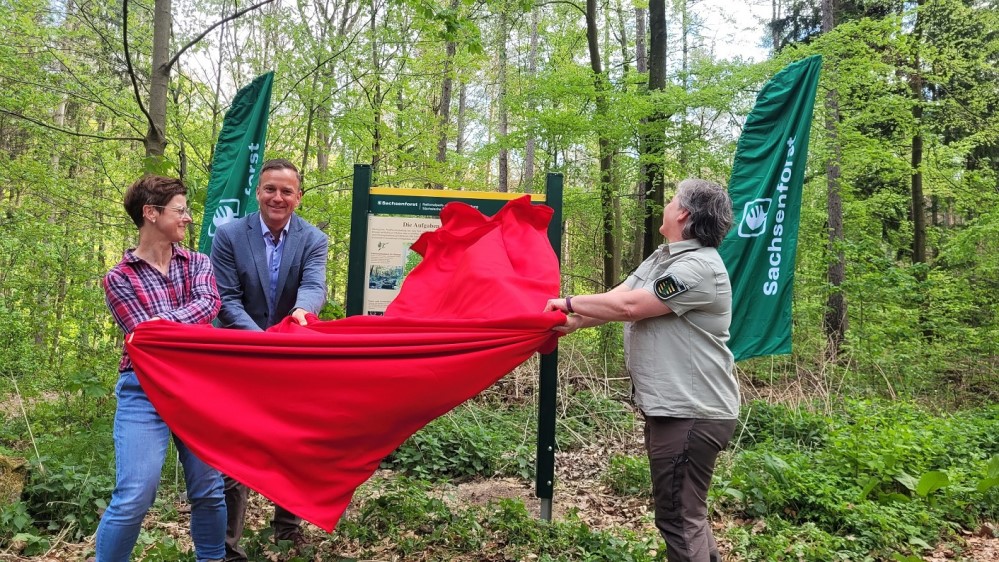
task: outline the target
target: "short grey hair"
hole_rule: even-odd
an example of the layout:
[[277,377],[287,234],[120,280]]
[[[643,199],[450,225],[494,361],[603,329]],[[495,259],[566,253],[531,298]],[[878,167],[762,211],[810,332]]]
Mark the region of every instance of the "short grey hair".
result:
[[732,226],[733,222],[732,202],[726,190],[716,183],[696,178],[690,178],[679,182],[675,197],[680,208],[689,212],[689,217],[683,228],[682,235],[684,239],[698,239],[704,246],[718,247]]

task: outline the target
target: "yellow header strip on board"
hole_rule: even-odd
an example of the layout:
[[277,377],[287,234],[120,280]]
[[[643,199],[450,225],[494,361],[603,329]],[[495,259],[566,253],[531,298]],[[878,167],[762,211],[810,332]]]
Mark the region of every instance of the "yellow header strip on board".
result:
[[[519,198],[527,194],[521,193],[487,192],[452,190],[398,188],[382,187],[370,187],[369,195],[380,195],[414,197],[450,198],[467,199],[511,200]],[[530,194],[531,200],[535,202],[546,202],[545,194]]]

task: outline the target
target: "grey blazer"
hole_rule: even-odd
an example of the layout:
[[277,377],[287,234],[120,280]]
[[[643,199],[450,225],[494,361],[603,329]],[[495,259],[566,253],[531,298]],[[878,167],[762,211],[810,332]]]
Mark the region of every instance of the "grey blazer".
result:
[[219,227],[214,238],[210,257],[222,303],[218,318],[220,327],[262,331],[279,322],[293,310],[298,307],[317,315],[326,300],[326,269],[328,249],[328,237],[296,214],[292,215],[282,257],[278,280],[277,301],[275,317],[268,318],[270,303],[266,252],[258,211]]

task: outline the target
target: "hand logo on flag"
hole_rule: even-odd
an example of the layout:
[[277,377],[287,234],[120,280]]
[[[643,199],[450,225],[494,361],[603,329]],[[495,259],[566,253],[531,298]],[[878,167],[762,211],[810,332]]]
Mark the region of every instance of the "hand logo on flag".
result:
[[760,236],[765,230],[766,219],[768,214],[771,199],[768,198],[764,199],[756,199],[746,203],[744,208],[743,219],[740,223],[738,233],[740,237],[747,238]]
[[239,199],[224,199],[220,201],[212,219],[212,226],[210,227],[208,235],[213,238],[216,231],[223,225],[239,217]]

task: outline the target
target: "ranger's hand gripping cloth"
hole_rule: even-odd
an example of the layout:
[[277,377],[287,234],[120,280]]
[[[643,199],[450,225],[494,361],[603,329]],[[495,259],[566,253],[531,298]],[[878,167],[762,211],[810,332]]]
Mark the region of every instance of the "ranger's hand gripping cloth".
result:
[[423,426],[483,390],[538,351],[549,352],[556,343],[551,327],[565,323],[565,316],[557,312],[541,313],[547,300],[559,294],[559,265],[545,233],[553,211],[520,197],[489,218],[467,205],[453,201],[442,209],[440,229],[424,234],[412,247],[425,257],[406,279],[400,294],[383,316],[362,316],[301,326],[288,319],[264,333],[153,321],[140,324],[125,343],[144,391],[173,432],[204,461],[321,528],[331,532],[355,491],[376,469],[382,459]]

